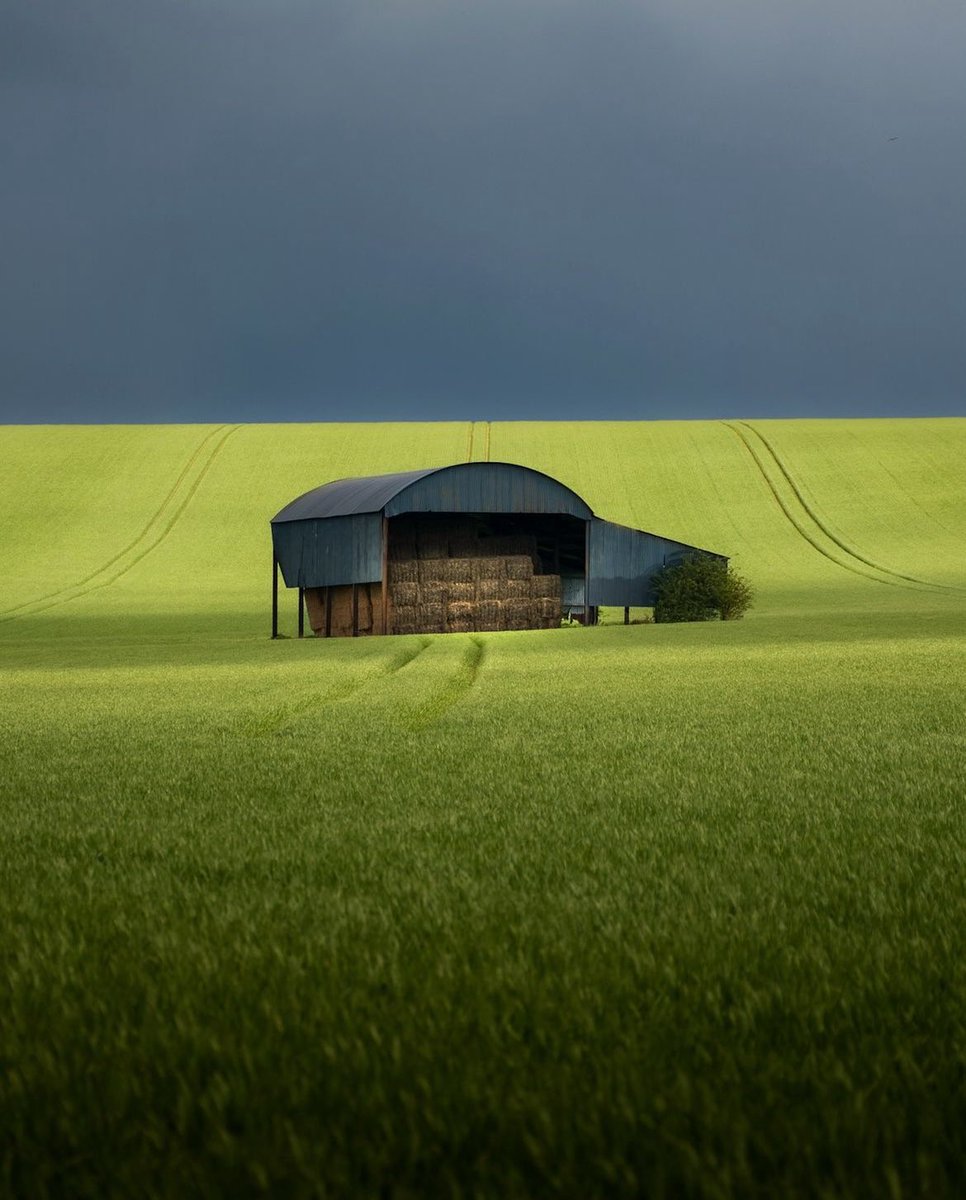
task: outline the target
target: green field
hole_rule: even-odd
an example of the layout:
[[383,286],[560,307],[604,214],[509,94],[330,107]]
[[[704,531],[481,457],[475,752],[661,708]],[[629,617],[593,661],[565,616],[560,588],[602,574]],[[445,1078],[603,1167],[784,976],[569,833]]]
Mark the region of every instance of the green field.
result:
[[[966,1172],[966,821],[966,420],[61,427],[0,429],[0,953],[0,1189],[14,1196],[733,1197],[960,1197]],[[755,609],[741,622],[356,640],[270,640],[270,517],[294,495],[329,479],[482,457],[544,469],[578,491],[601,516],[728,554],[758,590]],[[282,593],[283,631],[295,633],[294,593]]]

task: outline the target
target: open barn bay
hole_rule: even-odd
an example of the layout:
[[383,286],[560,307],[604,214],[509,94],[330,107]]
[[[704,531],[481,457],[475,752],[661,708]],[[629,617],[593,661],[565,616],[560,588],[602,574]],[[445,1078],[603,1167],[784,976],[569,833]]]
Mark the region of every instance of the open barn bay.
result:
[[[629,1196],[955,1196],[964,1177],[966,648],[966,420],[874,421],[4,428],[0,462],[0,765],[0,954],[2,1186],[14,1195]],[[757,605],[743,622],[354,640],[269,641],[269,517],[295,495],[326,479],[481,458],[521,462],[561,478],[605,517],[727,553],[757,587]],[[283,628],[294,633],[294,597],[286,595]]]

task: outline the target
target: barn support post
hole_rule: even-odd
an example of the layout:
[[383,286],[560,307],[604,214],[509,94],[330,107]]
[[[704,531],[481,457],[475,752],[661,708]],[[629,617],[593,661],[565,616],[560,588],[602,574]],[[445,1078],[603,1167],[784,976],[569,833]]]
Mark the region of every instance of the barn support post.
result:
[[300,586],[298,589],[298,638],[304,638],[304,588]]
[[381,597],[382,619],[382,634],[387,636],[389,632],[388,613],[388,518],[383,513],[382,525],[381,570]]
[[331,586],[325,587],[325,638],[331,637],[332,613],[332,603]]
[[358,637],[359,590],[359,583],[353,583],[352,588],[352,637]]
[[272,631],[271,636],[273,640],[278,638],[278,561],[273,550],[272,585]]
[[591,622],[590,593],[590,521],[585,521],[585,561],[584,584],[584,622],[585,626],[590,626]]

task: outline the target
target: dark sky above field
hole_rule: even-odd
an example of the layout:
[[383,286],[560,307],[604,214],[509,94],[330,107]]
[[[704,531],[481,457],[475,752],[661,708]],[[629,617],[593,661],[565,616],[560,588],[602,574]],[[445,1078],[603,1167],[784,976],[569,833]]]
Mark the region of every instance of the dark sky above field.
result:
[[103,421],[903,415],[966,414],[966,5],[958,0],[130,0],[6,0],[0,7],[0,420]]

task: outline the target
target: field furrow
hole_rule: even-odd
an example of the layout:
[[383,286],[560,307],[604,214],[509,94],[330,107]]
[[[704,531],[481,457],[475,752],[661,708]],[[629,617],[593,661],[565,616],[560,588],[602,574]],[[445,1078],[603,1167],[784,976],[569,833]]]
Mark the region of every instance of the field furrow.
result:
[[877,582],[897,586],[905,584],[942,587],[907,576],[898,575],[853,551],[829,529],[804,500],[794,481],[763,438],[758,437],[754,428],[746,423],[725,422],[747,449],[766,483],[777,505],[792,526],[805,542],[829,561],[844,569]]
[[[883,575],[891,576],[899,580],[931,588],[944,588],[949,586],[901,572],[880,563],[868,557],[838,534],[809,501],[787,465],[778,454],[769,440],[750,422],[727,423],[729,427],[738,431],[739,426],[747,431],[763,445],[768,460],[773,463],[789,486],[801,509],[814,526],[830,541],[849,558]],[[762,460],[756,456],[759,465]]]

